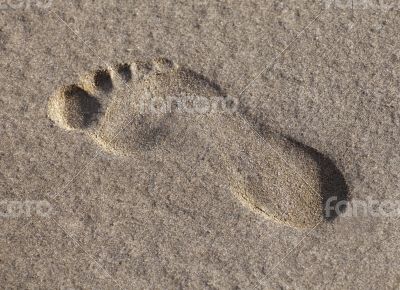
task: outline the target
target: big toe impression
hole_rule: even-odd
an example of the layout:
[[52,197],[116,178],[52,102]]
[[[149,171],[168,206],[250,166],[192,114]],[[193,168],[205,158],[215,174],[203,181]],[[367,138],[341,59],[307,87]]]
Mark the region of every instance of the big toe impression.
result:
[[69,130],[78,129],[86,129],[95,119],[95,117],[100,108],[100,104],[95,98],[91,96],[83,89],[75,85],[71,85],[61,89],[56,95],[52,96],[49,102],[49,117],[59,126]]

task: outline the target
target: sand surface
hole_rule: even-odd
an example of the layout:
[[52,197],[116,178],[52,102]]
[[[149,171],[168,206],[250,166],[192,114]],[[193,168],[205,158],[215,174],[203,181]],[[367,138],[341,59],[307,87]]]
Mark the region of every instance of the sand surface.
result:
[[[331,195],[353,202],[371,200],[399,207],[400,191],[400,36],[400,8],[385,9],[380,6],[327,8],[324,1],[54,1],[47,7],[28,2],[0,5],[0,289],[15,289],[400,289],[399,216],[347,211],[329,220],[323,217],[323,203]],[[174,114],[139,118],[119,133],[119,129],[135,112],[133,103],[147,91],[162,97],[183,92],[211,98],[233,97],[238,103],[238,110],[231,114],[201,115]]]

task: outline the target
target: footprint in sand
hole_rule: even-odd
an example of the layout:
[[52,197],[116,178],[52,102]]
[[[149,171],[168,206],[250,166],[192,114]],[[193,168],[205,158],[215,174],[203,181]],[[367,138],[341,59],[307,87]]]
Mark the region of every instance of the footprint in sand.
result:
[[[210,143],[217,152],[215,157],[207,160],[210,169],[215,175],[228,180],[229,186],[234,195],[248,208],[268,218],[296,227],[311,227],[335,217],[338,212],[325,212],[325,202],[332,197],[331,206],[347,199],[347,187],[342,175],[331,161],[314,150],[280,135],[255,131],[240,110],[231,110],[235,107],[219,87],[204,77],[188,69],[178,66],[166,59],[159,59],[151,62],[135,62],[131,64],[121,64],[111,68],[97,70],[84,76],[79,85],[72,85],[61,88],[49,101],[49,117],[59,126],[68,130],[78,130],[86,133],[105,150],[123,156],[136,155],[146,152],[157,152],[161,154],[176,156],[184,155],[189,156],[198,149]],[[202,110],[192,104],[200,100],[203,104]]]

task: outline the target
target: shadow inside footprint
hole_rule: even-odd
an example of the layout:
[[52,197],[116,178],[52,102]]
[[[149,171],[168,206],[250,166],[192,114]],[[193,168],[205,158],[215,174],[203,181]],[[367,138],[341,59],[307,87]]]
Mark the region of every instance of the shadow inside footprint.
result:
[[123,80],[123,81],[128,82],[132,79],[132,72],[129,64],[121,64],[117,66],[117,71],[119,75]]
[[113,86],[110,74],[109,73],[107,70],[99,70],[95,72],[94,79],[94,83],[97,88],[99,88],[105,92],[109,92],[112,90]]
[[[169,130],[168,126],[166,125],[169,116],[166,116],[157,122],[153,122],[149,119],[142,115],[140,115],[132,122],[136,129],[134,133],[135,134],[141,137],[135,141],[135,145],[140,149],[146,151],[150,150],[162,142],[168,136]],[[133,139],[129,135],[128,138]]]
[[297,146],[309,154],[319,166],[320,172],[319,171],[321,182],[321,194],[322,206],[325,220],[332,221],[339,215],[345,211],[349,196],[348,186],[343,175],[334,163],[334,162],[313,148],[305,145],[291,138],[285,137]]
[[89,127],[93,121],[95,121],[97,115],[100,110],[100,104],[97,99],[88,94],[85,90],[76,85],[71,85],[66,87],[49,101],[49,114],[52,119],[61,126],[67,129],[83,129]]

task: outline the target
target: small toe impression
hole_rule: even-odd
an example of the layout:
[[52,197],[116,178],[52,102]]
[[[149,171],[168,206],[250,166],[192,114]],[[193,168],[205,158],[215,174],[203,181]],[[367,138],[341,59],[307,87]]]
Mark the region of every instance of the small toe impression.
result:
[[126,64],[121,64],[117,65],[116,70],[119,76],[124,82],[128,82],[131,81],[132,77],[132,73],[130,65],[125,63]]
[[134,74],[135,78],[139,79],[139,80],[144,78],[144,77],[148,75],[153,71],[153,67],[152,63],[144,61],[137,61],[133,64],[132,65],[132,69],[134,70]]
[[154,59],[153,66],[154,68],[157,72],[162,73],[168,72],[174,68],[174,64],[171,60],[164,58],[159,58],[155,60]]
[[98,89],[105,92],[108,92],[112,90],[113,86],[112,80],[110,74],[108,70],[99,70],[95,72],[94,77],[94,87]]
[[61,127],[71,130],[74,129],[85,129],[94,121],[96,116],[100,109],[100,105],[98,101],[81,88],[75,85],[71,85],[62,89],[58,94],[51,98],[49,105],[49,117],[57,124]]

